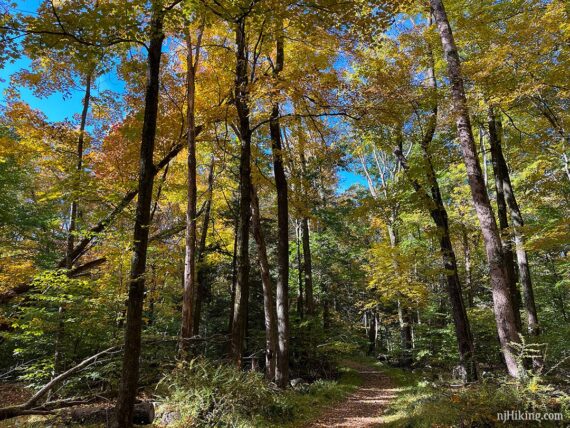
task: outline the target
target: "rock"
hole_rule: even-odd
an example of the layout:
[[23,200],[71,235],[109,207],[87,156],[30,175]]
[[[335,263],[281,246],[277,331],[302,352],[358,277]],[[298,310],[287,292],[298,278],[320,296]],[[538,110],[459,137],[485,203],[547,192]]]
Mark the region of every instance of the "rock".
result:
[[165,411],[162,415],[160,419],[160,424],[164,426],[167,426],[172,424],[180,420],[181,419],[181,415],[179,411]]
[[467,381],[467,374],[466,369],[461,365],[457,365],[459,366],[454,367],[452,371],[452,378],[456,380],[458,380],[464,383]]
[[308,384],[307,383],[304,379],[300,378],[296,378],[291,380],[290,381],[290,385],[294,388],[304,385]]
[[385,354],[380,354],[377,356],[377,360],[381,362],[388,362],[389,360],[389,356]]

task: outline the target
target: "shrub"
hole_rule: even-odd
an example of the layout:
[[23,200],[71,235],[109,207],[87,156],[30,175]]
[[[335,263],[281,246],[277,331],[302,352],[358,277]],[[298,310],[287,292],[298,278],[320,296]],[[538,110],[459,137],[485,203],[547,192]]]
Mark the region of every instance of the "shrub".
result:
[[214,363],[203,358],[197,358],[186,363],[181,363],[170,373],[163,378],[157,387],[157,392],[161,395],[166,406],[176,408],[181,414],[180,426],[248,426],[250,421],[258,414],[270,418],[290,418],[292,414],[290,407],[269,384],[265,381],[261,373],[241,371],[225,363]]

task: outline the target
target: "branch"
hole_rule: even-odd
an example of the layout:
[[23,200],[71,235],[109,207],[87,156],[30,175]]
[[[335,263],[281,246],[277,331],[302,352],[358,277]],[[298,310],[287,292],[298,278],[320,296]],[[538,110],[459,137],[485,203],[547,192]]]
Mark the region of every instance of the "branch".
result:
[[[351,115],[345,112],[330,112],[326,113],[304,114],[292,113],[280,115],[276,118],[279,119],[288,117],[299,118],[312,118],[319,117],[336,116],[340,116],[347,117],[353,120],[359,120],[360,118],[356,116]],[[265,119],[257,124],[257,125],[253,127],[251,131],[253,132],[259,128],[263,125],[269,123],[271,119]]]
[[3,420],[22,415],[31,414],[51,414],[52,410],[33,409],[35,405],[42,398],[52,389],[78,371],[94,363],[99,357],[116,351],[122,348],[122,346],[113,346],[85,359],[75,366],[55,377],[43,387],[26,402],[20,405],[2,408],[0,408],[0,420]]

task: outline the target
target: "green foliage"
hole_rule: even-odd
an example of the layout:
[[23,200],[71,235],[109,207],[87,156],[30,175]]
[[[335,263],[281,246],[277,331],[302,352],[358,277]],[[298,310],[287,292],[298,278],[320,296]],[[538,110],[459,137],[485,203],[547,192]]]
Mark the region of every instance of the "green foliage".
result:
[[275,393],[263,380],[262,376],[258,373],[240,371],[225,364],[214,364],[204,359],[196,359],[186,363],[180,363],[173,372],[164,377],[158,386],[158,394],[167,397],[166,402],[180,411],[182,416],[181,426],[187,426],[191,423],[197,426],[207,426],[228,425],[239,426],[264,410],[268,403],[275,402]]
[[333,321],[334,325],[329,329],[325,330],[320,319],[315,317],[305,320],[293,320],[291,327],[291,336],[290,343],[291,357],[290,362],[294,376],[313,381],[321,378],[333,379],[338,377],[337,369],[342,360],[349,359],[361,354],[366,348],[366,341],[364,336],[359,334],[358,330],[349,324],[337,320]]
[[339,380],[334,381],[320,380],[302,387],[285,390],[279,390],[265,380],[260,373],[241,371],[224,363],[215,362],[202,358],[197,358],[187,363],[180,363],[158,383],[156,392],[161,398],[159,412],[166,412],[172,410],[180,412],[181,418],[175,426],[186,427],[228,426],[243,427],[295,426],[299,423],[316,416],[324,406],[342,399],[359,385],[361,381],[360,376],[353,369],[341,368]]
[[12,323],[13,332],[5,334],[12,348],[12,358],[20,364],[19,378],[36,386],[43,384],[52,376],[56,338],[60,330],[65,333],[59,344],[63,367],[67,367],[89,355],[96,349],[100,349],[101,342],[108,343],[113,316],[100,302],[89,281],[69,278],[64,269],[43,271],[34,278],[34,292],[29,294],[27,305],[19,305],[17,316]]
[[[484,427],[497,425],[497,413],[515,409],[522,412],[563,413],[566,420],[570,415],[570,400],[566,394],[551,387],[545,386],[537,387],[535,383],[524,385],[505,378],[489,379],[464,387],[453,387],[440,383],[434,383],[418,373],[414,374],[397,369],[383,369],[398,385],[399,394],[395,402],[387,413],[385,419],[389,427],[407,427],[414,428],[440,426]],[[546,423],[540,426],[551,426]]]
[[300,389],[278,390],[264,379],[260,373],[242,371],[223,363],[213,362],[204,358],[197,358],[187,363],[180,363],[158,383],[156,392],[161,398],[161,411],[175,410],[182,414],[177,426],[195,426],[199,427],[216,426],[254,427],[279,426],[295,421],[303,420],[316,414],[322,406],[341,399],[354,389],[360,382],[359,376],[352,370],[342,369],[342,374],[338,381],[330,381],[320,380]]

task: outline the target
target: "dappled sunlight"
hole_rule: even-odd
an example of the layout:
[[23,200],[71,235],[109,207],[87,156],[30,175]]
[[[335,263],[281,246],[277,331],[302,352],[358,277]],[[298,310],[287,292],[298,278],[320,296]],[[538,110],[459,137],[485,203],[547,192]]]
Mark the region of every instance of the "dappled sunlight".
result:
[[382,423],[383,419],[382,415],[390,404],[396,397],[399,389],[393,387],[393,381],[385,374],[379,371],[367,369],[365,366],[358,366],[353,363],[353,366],[363,378],[363,385],[343,403],[331,409],[321,416],[311,427],[372,427]]

